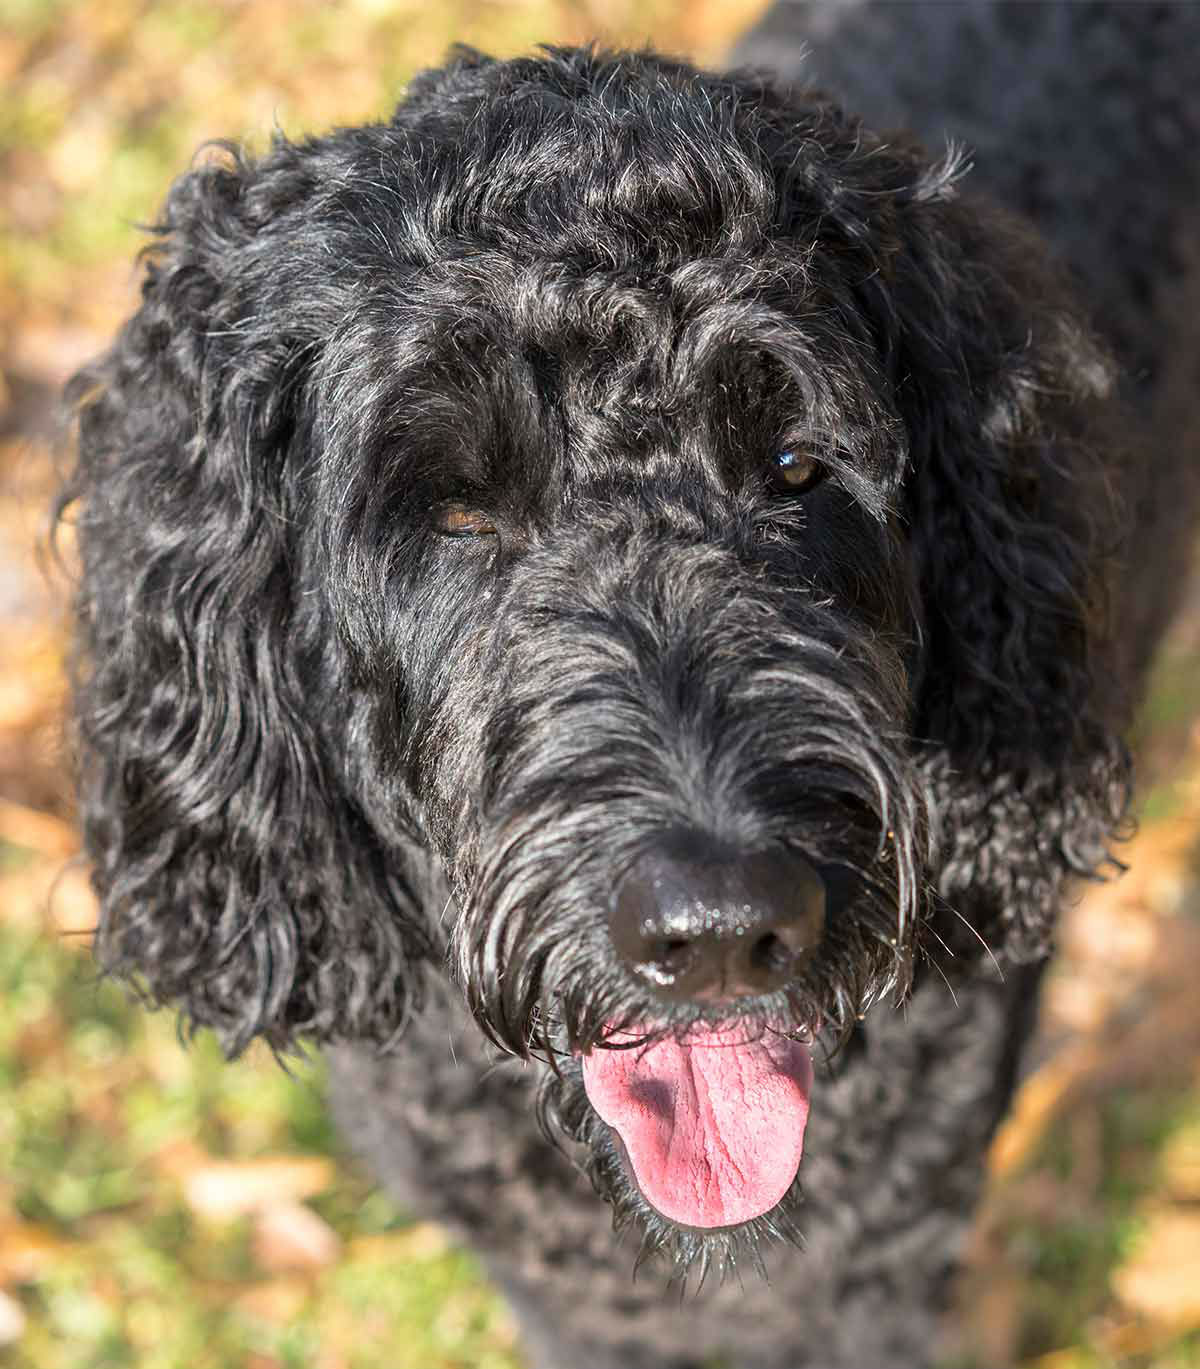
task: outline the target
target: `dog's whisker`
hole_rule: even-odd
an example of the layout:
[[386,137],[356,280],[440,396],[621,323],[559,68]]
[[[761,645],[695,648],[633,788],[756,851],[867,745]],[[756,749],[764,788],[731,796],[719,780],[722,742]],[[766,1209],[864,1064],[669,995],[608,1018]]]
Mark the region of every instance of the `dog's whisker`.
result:
[[931,960],[930,963],[939,976],[944,982],[952,1000],[955,1006],[958,1007],[958,997],[949,979],[939,963],[935,960]]
[[993,967],[1000,981],[1004,983],[1005,977],[1004,970],[989,944],[972,922],[963,915],[952,903],[939,903],[939,908],[946,908],[974,937],[979,942]]

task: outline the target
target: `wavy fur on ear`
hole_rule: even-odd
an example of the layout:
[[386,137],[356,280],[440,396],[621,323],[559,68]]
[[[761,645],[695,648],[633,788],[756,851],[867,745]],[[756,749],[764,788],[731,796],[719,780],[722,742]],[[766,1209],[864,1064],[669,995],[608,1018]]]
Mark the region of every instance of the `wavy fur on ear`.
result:
[[346,795],[332,739],[350,707],[344,668],[322,595],[306,592],[316,573],[309,537],[305,414],[298,409],[303,369],[329,323],[321,303],[332,276],[309,280],[315,253],[297,251],[293,209],[324,180],[320,144],[294,147],[281,140],[258,165],[231,149],[228,162],[199,167],[176,182],[148,250],[141,306],[105,357],[76,377],[69,390],[79,418],[78,465],[61,507],[76,502],[82,569],[76,695],[84,832],[101,906],[98,952],[106,969],[136,978],[154,1002],[178,1001],[191,1025],[212,1025],[232,1053],[259,1033],[278,1046],[299,1034],[387,1039],[396,1032],[420,985],[416,964],[427,948],[410,893],[384,845]]
[[[781,142],[771,151],[782,199],[802,222],[816,199],[824,208],[817,247],[832,247],[840,264],[858,263],[856,301],[871,324],[894,402],[906,429],[909,458],[902,509],[910,534],[922,641],[915,657],[913,731],[916,755],[927,776],[940,851],[934,890],[1000,953],[1016,960],[1036,959],[1047,951],[1066,880],[1095,875],[1125,831],[1131,768],[1120,736],[1129,712],[1107,627],[1106,583],[1120,548],[1125,514],[1115,494],[1124,457],[1113,365],[1090,330],[1064,276],[1034,232],[999,208],[958,193],[965,161],[957,147],[935,162],[905,133],[881,139],[811,91],[804,97],[809,116],[820,118],[820,140],[797,150],[784,96],[764,90],[764,109]],[[962,944],[961,921],[937,918],[943,941]]]
[[1123,513],[1114,492],[1120,428],[1111,366],[1033,234],[989,205],[983,212],[958,198],[949,175],[935,169],[898,219],[903,240],[888,293],[896,396],[909,430],[911,472],[906,488],[925,638],[913,728],[931,785],[942,846],[937,892],[954,908],[961,907],[1003,958],[1031,959],[1047,951],[1066,880],[1091,876],[1111,860],[1110,843],[1121,836],[1129,797],[1129,763],[1118,732],[1128,719],[1106,626],[1105,580],[1118,550]]

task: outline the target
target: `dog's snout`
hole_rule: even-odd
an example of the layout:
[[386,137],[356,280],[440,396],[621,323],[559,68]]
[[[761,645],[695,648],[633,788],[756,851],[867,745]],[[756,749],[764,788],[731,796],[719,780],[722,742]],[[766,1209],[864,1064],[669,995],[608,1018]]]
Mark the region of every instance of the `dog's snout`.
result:
[[609,917],[610,933],[615,949],[628,968],[659,997],[672,1001],[719,1001],[767,993],[787,986],[814,954],[824,930],[826,889],[817,870],[797,853],[765,850],[744,856],[705,849],[698,835],[673,834],[643,853],[619,885]]

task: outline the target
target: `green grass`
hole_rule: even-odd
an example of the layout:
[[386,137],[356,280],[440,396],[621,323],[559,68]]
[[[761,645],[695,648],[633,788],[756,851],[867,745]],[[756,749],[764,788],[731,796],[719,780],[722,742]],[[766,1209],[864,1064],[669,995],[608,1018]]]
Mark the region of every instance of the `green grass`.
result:
[[[0,1264],[7,1234],[36,1235],[50,1254],[14,1284],[29,1325],[18,1346],[0,1354],[0,1364],[22,1369],[243,1369],[248,1363],[278,1369],[329,1364],[354,1369],[514,1369],[517,1364],[506,1314],[469,1257],[409,1222],[339,1154],[323,1102],[320,1063],[293,1063],[290,1076],[265,1052],[229,1065],[206,1033],[185,1050],[168,1015],[144,1013],[113,984],[98,982],[87,954],[0,922],[0,1090],[5,1098],[0,1135]],[[175,1147],[195,1143],[214,1157],[318,1153],[337,1158],[337,1179],[311,1203],[344,1241],[342,1259],[312,1274],[280,1277],[256,1264],[249,1218],[219,1223],[190,1211],[162,1159]],[[283,1293],[286,1314],[264,1316],[252,1297],[256,1290]]]
[[1034,1361],[1058,1351],[1053,1369],[1180,1369],[1200,1365],[1200,1340],[1194,1335],[1167,1336],[1151,1355],[1114,1358],[1106,1353],[1097,1331],[1112,1303],[1110,1280],[1117,1268],[1135,1252],[1144,1232],[1145,1204],[1161,1187],[1161,1157],[1170,1138],[1200,1123],[1200,1091],[1125,1088],[1080,1106],[1073,1120],[1084,1124],[1078,1133],[1069,1122],[1049,1135],[1016,1186],[1048,1180],[1061,1192],[1061,1213],[1048,1221],[1043,1211],[1036,1218],[1017,1216],[1002,1226],[1005,1265],[1020,1272],[1022,1286],[1018,1350],[1021,1361]]

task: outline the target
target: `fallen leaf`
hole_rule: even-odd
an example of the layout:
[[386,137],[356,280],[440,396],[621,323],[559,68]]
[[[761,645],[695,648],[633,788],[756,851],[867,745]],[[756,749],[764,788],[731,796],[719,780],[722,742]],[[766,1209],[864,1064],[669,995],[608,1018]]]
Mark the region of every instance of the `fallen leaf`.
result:
[[32,864],[17,869],[0,877],[0,904],[6,924],[44,928],[64,945],[88,946],[98,919],[97,903],[85,870],[76,866],[64,868],[58,860],[35,859]]
[[1036,1357],[1025,1362],[1024,1369],[1078,1369],[1079,1357],[1077,1350],[1073,1347],[1053,1351]]
[[1177,1335],[1176,1329],[1146,1319],[1140,1316],[1135,1316],[1130,1320],[1110,1322],[1098,1321],[1094,1329],[1096,1341],[1113,1357],[1123,1359],[1146,1356],[1154,1352]]
[[969,1290],[972,1346],[979,1351],[986,1364],[1013,1364],[1016,1360],[1023,1313],[1028,1290],[1022,1277],[1014,1270],[997,1267],[990,1270],[987,1280],[975,1280]]
[[79,846],[79,837],[75,828],[61,819],[10,800],[0,798],[0,839],[32,851],[53,860],[64,860],[75,854]]
[[402,1262],[437,1259],[451,1247],[446,1229],[432,1222],[420,1222],[397,1231],[358,1236],[351,1241],[347,1254],[356,1259],[378,1260]]
[[201,1169],[208,1168],[214,1163],[210,1154],[188,1136],[173,1139],[159,1149],[153,1156],[152,1163],[157,1173],[182,1185],[188,1176]]
[[236,1307],[243,1313],[257,1320],[273,1325],[287,1325],[293,1323],[300,1315],[310,1295],[310,1286],[305,1280],[294,1278],[276,1278],[254,1285],[236,1299]]
[[276,1157],[240,1162],[209,1162],[199,1165],[182,1177],[184,1200],[198,1215],[219,1220],[227,1220],[259,1211],[270,1206],[315,1195],[329,1187],[333,1179],[332,1162],[321,1158]]
[[1200,1202],[1200,1123],[1180,1131],[1171,1137],[1163,1151],[1163,1175],[1165,1186],[1171,1197],[1180,1202]]
[[51,931],[66,942],[84,949],[89,946],[99,920],[98,902],[87,871],[78,864],[58,873],[49,887],[46,906]]
[[0,1346],[10,1346],[19,1341],[25,1331],[26,1319],[22,1306],[14,1297],[0,1290]]
[[256,1218],[253,1234],[254,1257],[261,1268],[269,1272],[308,1271],[329,1267],[338,1258],[341,1243],[336,1233],[316,1212],[297,1201],[271,1205],[261,1210]]
[[14,1219],[0,1222],[0,1283],[17,1283],[31,1281],[43,1272],[70,1247],[68,1243],[44,1227]]
[[52,1010],[24,1024],[17,1034],[14,1047],[14,1054],[21,1064],[22,1070],[32,1072],[46,1069],[50,1062],[61,1056],[68,1043],[67,1025],[59,1014]]
[[1177,1329],[1200,1326],[1200,1212],[1176,1207],[1167,1207],[1154,1211],[1132,1257],[1112,1275],[1112,1288],[1125,1306],[1149,1318]]
[[50,626],[19,630],[11,626],[0,626],[0,660],[5,665],[0,680],[0,731],[22,732],[31,729],[44,719],[58,717],[62,710],[65,692],[60,635]]

